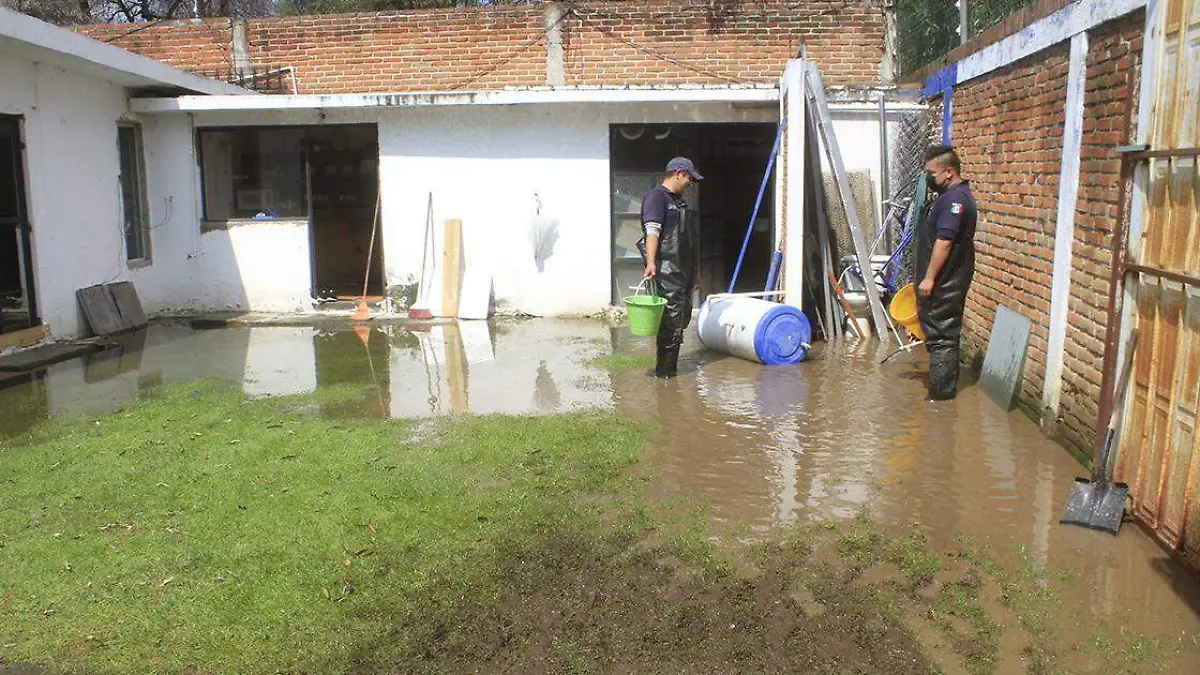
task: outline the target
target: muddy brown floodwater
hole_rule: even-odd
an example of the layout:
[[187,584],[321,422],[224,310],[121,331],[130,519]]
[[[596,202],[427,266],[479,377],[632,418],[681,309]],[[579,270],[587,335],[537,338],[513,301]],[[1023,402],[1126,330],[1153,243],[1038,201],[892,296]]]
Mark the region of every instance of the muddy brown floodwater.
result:
[[[590,361],[613,352],[650,357],[653,343],[595,321],[537,320],[410,328],[378,324],[362,336],[349,329],[306,326],[248,327],[196,330],[186,323],[163,323],[123,339],[123,348],[0,382],[0,435],[19,433],[41,419],[119,411],[148,387],[203,378],[238,380],[250,396],[298,394],[338,385],[367,386],[361,400],[321,407],[322,414],[418,417],[462,412],[535,414],[594,408],[657,422],[650,456],[659,469],[658,495],[700,499],[714,522],[746,526],[764,536],[783,526],[850,519],[864,513],[885,526],[919,525],[936,548],[947,548],[964,535],[987,546],[1003,563],[1070,573],[1056,624],[1065,639],[1080,643],[1092,640],[1096,629],[1142,634],[1171,645],[1192,645],[1171,655],[1170,672],[1200,672],[1200,585],[1131,522],[1115,537],[1057,524],[1065,499],[1082,467],[1021,413],[1001,411],[967,378],[956,402],[926,405],[920,370],[902,357],[877,365],[887,348],[876,343],[818,345],[799,367],[766,367],[702,350],[692,335],[684,348],[679,379],[664,383],[648,377],[643,368],[604,370]],[[1073,664],[1071,672],[1104,670],[1102,652]]]
[[[1134,524],[1128,522],[1117,537],[1057,523],[1074,478],[1087,473],[1065,449],[1046,438],[1024,413],[1001,411],[964,372],[959,399],[938,405],[924,402],[923,353],[917,366],[902,357],[877,365],[891,351],[875,342],[818,345],[800,368],[770,368],[709,352],[696,343],[686,345],[678,381],[648,384],[643,373],[624,372],[613,379],[619,414],[648,415],[662,424],[656,442],[663,494],[687,494],[709,503],[711,517],[720,522],[747,523],[760,532],[798,523],[847,519],[862,513],[887,526],[919,525],[937,550],[947,548],[962,535],[986,545],[1005,563],[1070,573],[1056,627],[1067,642],[1091,642],[1098,630],[1139,633],[1188,646],[1166,672],[1200,672],[1195,640],[1200,633],[1200,584]],[[1104,668],[1101,653],[1073,665],[1081,671]],[[627,350],[649,354],[652,347],[624,336]]]

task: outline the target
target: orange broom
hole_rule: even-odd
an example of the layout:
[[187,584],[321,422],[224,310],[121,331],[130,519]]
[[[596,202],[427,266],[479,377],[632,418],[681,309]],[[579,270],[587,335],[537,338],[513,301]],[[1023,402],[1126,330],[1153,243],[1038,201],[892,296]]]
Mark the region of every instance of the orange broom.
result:
[[364,276],[364,281],[362,294],[358,300],[356,306],[356,311],[353,317],[353,321],[368,321],[372,318],[367,305],[365,297],[367,293],[372,259],[378,225],[379,214],[381,199],[381,189],[377,188],[377,196],[372,224],[371,236],[369,246],[368,255],[366,261],[366,272]]

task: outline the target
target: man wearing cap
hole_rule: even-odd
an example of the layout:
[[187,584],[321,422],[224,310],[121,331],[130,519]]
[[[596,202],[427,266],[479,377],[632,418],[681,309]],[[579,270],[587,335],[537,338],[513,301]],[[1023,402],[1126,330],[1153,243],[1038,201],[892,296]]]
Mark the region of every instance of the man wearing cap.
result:
[[665,177],[662,184],[652,189],[642,200],[641,218],[644,236],[637,244],[645,263],[644,277],[657,282],[659,294],[667,300],[658,334],[655,377],[670,378],[676,375],[678,358],[684,332],[691,320],[693,290],[696,284],[699,253],[699,233],[695,215],[690,213],[683,195],[692,182],[703,180],[691,160],[677,156],[667,164]]
[[928,397],[931,402],[956,398],[959,367],[960,338],[967,295],[972,282],[974,267],[974,238],[977,221],[977,207],[968,182],[962,178],[960,158],[950,145],[932,146],[925,154],[926,179],[930,188],[940,195],[932,202],[926,222],[929,238],[934,242],[928,265],[917,289],[919,317],[930,359],[928,382]]

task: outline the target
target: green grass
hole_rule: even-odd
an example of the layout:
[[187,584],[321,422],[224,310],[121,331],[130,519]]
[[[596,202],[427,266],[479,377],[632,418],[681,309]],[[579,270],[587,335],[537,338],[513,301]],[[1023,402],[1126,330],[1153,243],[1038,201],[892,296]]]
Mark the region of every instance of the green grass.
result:
[[36,662],[66,670],[113,672],[177,671],[193,665],[222,672],[339,671],[376,638],[407,618],[435,613],[466,580],[482,578],[508,550],[590,516],[580,496],[612,494],[641,452],[641,428],[631,422],[594,415],[465,418],[418,424],[369,420],[330,421],[310,410],[338,397],[326,392],[317,400],[247,401],[238,391],[204,384],[168,390],[119,415],[40,427],[24,437],[0,443],[0,487],[5,504],[0,516],[0,662]]
[[[962,537],[950,552],[934,551],[919,527],[889,533],[866,519],[804,526],[759,543],[738,527],[709,524],[693,501],[650,502],[645,488],[653,473],[640,468],[646,426],[605,415],[451,417],[417,422],[339,416],[375,399],[375,390],[348,374],[340,383],[307,396],[248,401],[237,387],[208,382],[157,390],[118,415],[37,425],[0,445],[0,664],[31,662],[65,672],[256,672],[597,671],[632,663],[649,671],[834,672],[918,672],[944,654],[928,655],[905,623],[914,616],[937,632],[969,673],[993,673],[1006,655],[999,651],[1002,632],[1020,627],[1031,639],[1022,661],[1031,673],[1061,672],[1064,653],[1056,626],[1064,611],[1054,586],[1079,582],[1075,574],[999,564],[990,550]],[[1136,672],[1173,655],[1183,644],[1105,629],[1086,642],[1118,668]]]
[[597,357],[589,361],[590,365],[606,370],[613,371],[648,369],[655,367],[655,356],[618,352]]

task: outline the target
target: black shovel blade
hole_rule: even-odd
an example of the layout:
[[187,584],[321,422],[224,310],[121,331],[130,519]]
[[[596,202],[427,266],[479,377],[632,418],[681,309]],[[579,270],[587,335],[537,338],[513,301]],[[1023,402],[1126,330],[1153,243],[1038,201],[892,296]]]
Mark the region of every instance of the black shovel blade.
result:
[[1094,481],[1083,478],[1075,478],[1076,482],[1066,504],[1060,523],[1071,524],[1102,531],[1116,535],[1122,523],[1128,487],[1125,483],[1113,483],[1105,481]]

